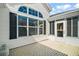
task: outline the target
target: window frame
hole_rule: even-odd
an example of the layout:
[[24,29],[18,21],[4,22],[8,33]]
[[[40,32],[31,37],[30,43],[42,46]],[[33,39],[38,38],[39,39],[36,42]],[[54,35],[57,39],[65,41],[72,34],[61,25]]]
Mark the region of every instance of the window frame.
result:
[[28,25],[26,22],[27,25],[26,26],[24,25],[19,25],[19,17],[25,17],[27,20],[25,21],[29,21],[28,20],[26,16],[21,15],[17,15],[17,33],[18,31],[17,37],[24,37],[28,35],[28,34],[24,36],[19,36],[19,28],[26,28],[27,33],[28,33],[27,29]]
[[[37,19],[29,18],[28,19],[28,29],[33,28],[37,28],[37,36],[38,34],[38,20]],[[37,25],[35,26],[30,26],[29,21],[32,20],[33,22],[33,20],[37,22]],[[29,36],[33,36],[29,34],[31,32],[28,32]]]
[[[25,36],[31,36],[33,35],[29,35],[29,28],[37,28],[37,34],[34,35],[43,35],[44,33],[44,22],[45,20],[34,19],[33,17],[32,21],[35,20],[37,21],[37,26],[29,26],[29,20],[30,18],[26,16],[21,15],[17,15],[17,33],[18,31],[17,37],[26,37],[24,36],[19,36],[19,27],[27,28],[27,35]],[[27,26],[19,26],[19,23],[18,25],[19,17],[18,19],[19,16],[24,17],[28,18],[27,19]],[[43,27],[40,27],[39,25],[39,21],[42,21],[43,23]],[[42,34],[39,33],[39,29],[42,28]]]

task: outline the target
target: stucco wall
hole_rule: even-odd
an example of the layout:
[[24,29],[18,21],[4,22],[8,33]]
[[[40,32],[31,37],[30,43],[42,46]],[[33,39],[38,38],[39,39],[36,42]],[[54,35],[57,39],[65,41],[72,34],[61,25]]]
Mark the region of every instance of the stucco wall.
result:
[[4,8],[0,8],[0,42],[5,42],[3,43],[7,42],[7,41],[9,38],[9,16],[8,9]]

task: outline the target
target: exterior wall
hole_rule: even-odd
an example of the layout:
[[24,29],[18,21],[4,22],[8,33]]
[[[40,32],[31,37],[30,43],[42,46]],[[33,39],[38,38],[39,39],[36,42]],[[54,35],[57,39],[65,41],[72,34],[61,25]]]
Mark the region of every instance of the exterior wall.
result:
[[[8,42],[9,38],[9,19],[8,21],[9,17],[8,9],[4,8],[0,8],[0,46],[4,45],[2,44],[7,44],[9,41]],[[6,45],[6,49],[2,52],[6,54],[4,55],[9,55],[9,51],[8,47],[9,49],[8,45]],[[0,51],[1,53],[2,51],[3,50]]]
[[[49,27],[48,29],[49,25],[48,21],[49,15],[47,11],[43,6],[42,4],[12,4],[8,6],[11,6],[9,8],[11,9],[5,8],[0,8],[0,34],[3,34],[1,35],[0,36],[0,42],[2,42],[8,45],[9,50],[10,49],[14,48],[28,44],[36,42],[47,39],[47,35],[49,34]],[[18,13],[16,14],[21,15],[33,18],[42,20],[46,20],[46,35],[35,35],[23,37],[19,37],[16,39],[14,39],[10,40],[9,37],[9,12]],[[41,12],[43,14],[44,18],[43,19],[39,18],[37,18],[33,16],[26,14],[28,15],[18,12],[18,8],[22,5],[28,7],[30,7],[36,10]],[[41,40],[41,38],[42,38],[42,39]]]
[[0,42],[7,43],[7,42],[9,38],[9,10],[6,8],[0,8]]

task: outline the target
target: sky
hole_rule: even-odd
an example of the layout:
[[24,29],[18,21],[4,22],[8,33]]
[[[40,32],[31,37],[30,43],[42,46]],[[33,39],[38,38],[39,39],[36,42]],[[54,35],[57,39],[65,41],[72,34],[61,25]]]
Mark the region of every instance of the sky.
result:
[[50,3],[48,4],[52,7],[52,11],[50,12],[50,16],[51,15],[63,12],[70,10],[73,10],[79,8],[79,3]]

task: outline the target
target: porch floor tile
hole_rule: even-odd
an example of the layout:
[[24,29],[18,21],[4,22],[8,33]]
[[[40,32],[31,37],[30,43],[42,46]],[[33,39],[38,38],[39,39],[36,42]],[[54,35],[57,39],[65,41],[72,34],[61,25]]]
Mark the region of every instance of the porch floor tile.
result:
[[[67,54],[60,52],[52,48],[50,48],[54,46],[47,46],[50,45],[51,43],[50,43],[50,40],[45,40],[45,41],[37,42],[37,43],[33,43],[33,44],[26,45],[21,47],[15,48],[14,49],[10,49],[10,52],[9,53],[10,53],[10,56],[67,56]],[[47,43],[48,45],[46,45]],[[48,43],[47,42],[48,42]],[[53,43],[53,42],[52,43]]]

